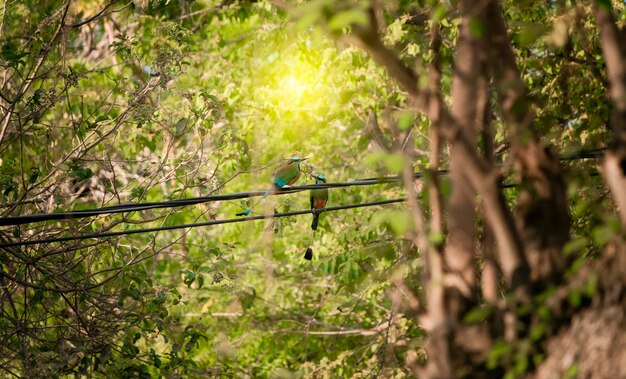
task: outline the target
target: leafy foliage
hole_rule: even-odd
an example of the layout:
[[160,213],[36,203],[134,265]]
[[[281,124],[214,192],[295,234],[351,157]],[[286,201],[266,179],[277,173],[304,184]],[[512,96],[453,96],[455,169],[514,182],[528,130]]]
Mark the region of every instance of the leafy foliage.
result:
[[[426,170],[429,122],[411,108],[406,95],[362,50],[346,45],[341,37],[369,23],[368,9],[360,2],[309,1],[287,12],[269,1],[101,0],[75,1],[6,1],[1,18],[0,216],[85,209],[134,202],[148,202],[268,188],[277,160],[297,150],[311,157],[302,167],[304,173],[323,172],[330,182],[400,173],[406,162],[402,154],[384,148],[394,140],[391,123],[415,136],[416,170]],[[88,376],[130,378],[169,377],[382,377],[409,377],[407,362],[424,363],[425,335],[403,293],[393,286],[394,278],[402,278],[418,303],[424,295],[419,278],[424,260],[410,241],[416,224],[404,208],[393,206],[323,213],[317,234],[311,234],[308,218],[289,218],[76,242],[1,249],[0,254],[1,307],[0,320],[0,369],[6,375],[33,377]],[[606,94],[607,81],[590,6],[563,2],[505,1],[503,6],[543,143],[552,145],[564,155],[604,147],[609,135],[610,103]],[[451,69],[460,20],[449,2],[396,2],[381,15],[384,43],[400,52],[400,60],[422,70],[433,58],[428,35],[433,22],[442,34],[442,96],[450,100]],[[622,232],[606,190],[601,185],[592,160],[566,162],[569,202],[574,220],[571,239],[563,253],[572,257],[571,274],[597,255]],[[224,202],[170,210],[141,211],[70,222],[66,220],[0,229],[0,242],[188,223],[231,217],[249,204]],[[539,314],[540,321],[518,346],[497,340],[485,361],[488,369],[503,367],[510,377],[520,376],[545,358],[532,347],[552,332],[546,296],[536,299],[526,312]],[[329,206],[401,197],[405,191],[398,185],[331,189]],[[308,194],[270,197],[265,210],[307,209]],[[571,290],[566,299],[575,309],[595,296],[597,283],[591,280]],[[510,159],[504,123],[496,116],[494,139],[498,163]],[[491,319],[492,307],[470,309],[463,322],[476,325]],[[432,246],[443,246],[446,235],[435,233],[428,235]],[[468,25],[474,35],[483,35],[485,27],[478,20]],[[622,25],[626,20],[623,2],[613,2]],[[301,258],[309,245],[315,252],[312,263]],[[447,197],[450,184],[442,177],[442,194]],[[578,368],[574,364],[567,373],[575,378]],[[421,203],[430,201],[423,187]],[[509,203],[519,190],[511,189]],[[300,183],[312,183],[305,174]]]

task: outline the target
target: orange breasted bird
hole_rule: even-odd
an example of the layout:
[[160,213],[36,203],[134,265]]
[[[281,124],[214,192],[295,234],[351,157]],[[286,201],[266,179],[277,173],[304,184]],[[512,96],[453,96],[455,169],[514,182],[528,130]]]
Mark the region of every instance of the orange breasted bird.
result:
[[[311,226],[311,230],[317,230],[319,218],[320,213],[325,209],[328,199],[329,193],[327,188],[320,188],[311,190],[310,197],[310,204],[313,215],[313,220]],[[320,173],[313,177],[315,178],[315,184],[322,184],[326,183],[326,179],[324,175]]]
[[[329,195],[327,188],[320,188],[311,190],[310,195],[310,203],[311,209],[313,216],[313,220],[311,226],[314,234],[317,229],[318,225],[319,217],[320,213],[323,212],[326,207]],[[315,184],[322,184],[326,183],[326,179],[324,175],[319,173],[313,176],[315,179]],[[306,250],[304,257],[307,260],[311,260],[313,255],[313,249],[309,246]]]

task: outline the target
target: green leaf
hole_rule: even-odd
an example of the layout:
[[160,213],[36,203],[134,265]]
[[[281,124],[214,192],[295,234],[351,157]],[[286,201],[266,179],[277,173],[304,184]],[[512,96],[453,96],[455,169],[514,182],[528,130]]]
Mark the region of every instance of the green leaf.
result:
[[511,352],[512,348],[511,344],[505,341],[496,341],[493,347],[489,352],[487,357],[487,361],[486,365],[488,369],[493,369],[497,367],[501,359],[502,359]]
[[531,340],[536,342],[537,341],[541,339],[545,334],[546,330],[546,328],[545,324],[541,323],[536,325],[531,329],[530,336]]
[[183,274],[183,281],[185,285],[189,288],[190,288],[196,278],[196,273],[190,270],[186,270]]
[[590,277],[586,284],[585,292],[587,296],[591,298],[592,297],[596,294],[597,290],[597,285],[598,279],[597,281],[597,276],[594,272]]
[[441,232],[430,232],[428,235],[428,239],[430,244],[436,247],[439,247],[443,245],[445,241],[445,234]]
[[127,295],[131,297],[132,299],[136,300],[140,300],[141,298],[141,294],[139,290],[136,287],[132,286],[131,288],[127,290]]
[[486,28],[483,22],[475,18],[471,18],[473,19],[470,19],[468,27],[471,34],[476,38],[480,38],[484,36]]
[[532,44],[539,38],[546,33],[547,29],[545,25],[536,23],[528,23],[521,27],[518,36],[518,41],[522,47],[528,46]]
[[413,230],[413,220],[410,214],[406,211],[402,210],[392,211],[381,212],[376,215],[371,221],[373,224],[384,225],[388,227],[395,235],[402,236],[406,234],[409,231]]
[[140,187],[136,187],[131,189],[131,197],[129,198],[134,199],[141,198],[145,193],[145,189]]
[[490,317],[492,313],[492,309],[489,307],[473,307],[469,312],[465,314],[464,319],[463,318],[464,323],[469,324],[480,322],[485,320]]
[[340,30],[346,27],[354,25],[365,26],[369,25],[369,19],[366,10],[362,9],[351,9],[349,10],[343,11],[336,14],[331,17],[327,25],[331,30],[336,31]]
[[198,274],[197,277],[198,289],[202,288],[204,284],[204,276],[200,274]]
[[298,28],[303,29],[308,27],[312,25],[318,21],[333,3],[333,0],[314,0],[309,2],[305,3],[298,7],[295,7],[293,13],[294,17],[298,20],[297,23]]
[[413,112],[401,112],[398,118],[398,125],[399,129],[404,131],[407,130],[412,127],[415,120],[417,116],[417,114]]
[[420,47],[418,44],[414,43],[409,43],[406,48],[407,54],[414,57],[418,55],[420,51]]
[[579,364],[577,363],[575,363],[571,366],[570,366],[563,377],[563,379],[571,379],[576,378],[579,370]]
[[552,316],[552,314],[549,307],[544,305],[541,305],[537,310],[537,314],[540,316],[541,320],[542,320],[547,322],[551,320]]
[[376,151],[366,156],[364,160],[365,165],[372,167],[373,166],[382,161],[386,155],[384,152],[380,151]]
[[399,153],[395,153],[391,154],[388,154],[383,158],[383,162],[385,165],[391,172],[398,173],[402,171],[404,163],[405,160],[403,155]]
[[150,356],[152,360],[153,364],[156,368],[160,368],[161,366],[161,361],[158,355],[152,347],[150,350]]
[[569,255],[575,252],[577,252],[581,251],[585,248],[586,248],[588,243],[587,239],[583,238],[576,238],[571,240],[566,243],[563,249],[563,251],[565,255]]
[[433,22],[437,23],[444,19],[444,16],[445,18],[447,12],[446,7],[442,4],[438,4],[435,8],[433,12],[432,17]]
[[70,174],[73,177],[79,180],[80,181],[86,180],[92,177],[93,173],[91,169],[89,168],[80,168],[80,167],[72,170]]
[[594,228],[592,231],[592,238],[595,244],[601,247],[607,244],[613,238],[615,234],[612,227],[609,225],[605,224]]
[[98,116],[95,121],[97,123],[104,121],[111,119],[110,118],[108,114],[105,114]]
[[176,123],[175,127],[177,136],[178,135],[183,135],[184,132],[189,120],[188,118],[182,118]]
[[39,168],[33,167],[29,170],[31,171],[28,181],[30,184],[34,184],[37,180],[39,176],[40,173]]
[[569,293],[568,297],[568,301],[571,306],[575,308],[576,308],[580,307],[582,300],[582,293],[580,289],[574,289]]
[[28,51],[17,52],[19,48],[16,43],[9,42],[5,42],[0,51],[0,58],[7,61],[11,63],[10,66],[17,67],[21,65],[25,65],[27,63],[22,58],[29,55]]

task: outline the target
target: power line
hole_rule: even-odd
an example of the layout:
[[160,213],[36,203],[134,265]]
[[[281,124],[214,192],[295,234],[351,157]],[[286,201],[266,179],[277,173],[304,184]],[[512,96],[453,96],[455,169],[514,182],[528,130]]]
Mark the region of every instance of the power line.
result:
[[[7,219],[14,219],[27,220],[36,216],[53,216],[62,215],[65,219],[87,217],[100,214],[128,212],[149,209],[182,206],[196,204],[204,202],[244,198],[264,195],[266,191],[254,191],[229,194],[200,197],[162,202],[142,203],[112,206],[89,210],[22,216],[0,219],[0,223]],[[241,217],[223,220],[214,220],[206,222],[139,229],[115,232],[94,233],[72,236],[52,238],[37,240],[0,243],[0,248],[33,245],[37,244],[110,237],[198,227],[284,217],[309,214],[311,210],[303,210],[290,212],[259,216]],[[285,194],[320,188],[332,188],[369,185],[399,182],[401,180],[397,175],[388,177],[363,179],[349,182],[343,182],[316,184],[301,186],[294,186],[277,194]],[[405,198],[396,199],[331,207],[326,208],[325,211],[333,211],[403,202]],[[592,152],[593,155],[585,156],[580,155],[577,159],[598,158],[597,152]],[[512,188],[518,185],[513,183],[502,183],[500,188]],[[414,178],[423,178],[423,173],[416,172]],[[441,170],[438,174],[448,174],[449,170]],[[37,222],[35,221],[24,221],[22,223]],[[573,160],[569,157],[562,160]],[[596,172],[594,176],[600,174]]]
[[568,161],[588,159],[596,159],[601,158],[603,154],[608,148],[597,148],[595,149],[584,149],[574,154],[564,156],[559,158],[560,161]]
[[[105,214],[113,214],[147,210],[154,209],[179,207],[210,202],[233,200],[262,196],[267,191],[251,191],[229,194],[204,196],[166,201],[124,204],[84,210],[49,213],[44,213],[4,217],[0,218],[0,226],[13,226],[45,221],[60,220],[66,220],[92,217]],[[353,186],[366,186],[370,185],[394,183],[402,181],[399,176],[386,176],[388,177],[368,178],[345,182],[340,182],[294,186],[289,189],[285,189],[275,194],[282,195],[315,189],[348,187]],[[600,148],[589,150],[583,150],[575,154],[560,158],[561,161],[568,161],[586,159],[598,159],[606,149]],[[423,172],[415,172],[414,178],[423,178]],[[440,170],[437,174],[444,175],[448,174],[449,170]]]
[[[34,214],[0,218],[0,226],[12,226],[45,221],[56,220],[65,220],[91,217],[104,214],[110,214],[132,212],[153,209],[178,207],[210,202],[256,197],[264,195],[267,191],[251,191],[230,194],[214,195],[174,200],[156,202],[136,203],[124,204],[92,209],[63,212]],[[369,178],[352,181],[305,185],[301,186],[294,186],[289,189],[284,189],[275,194],[282,195],[315,189],[330,188],[336,188],[356,186],[364,186],[400,182],[401,178],[398,175],[378,178]],[[415,172],[415,178],[420,178],[424,175],[420,172]],[[447,174],[448,170],[440,170],[439,174]]]
[[[112,232],[94,233],[72,236],[42,239],[29,241],[23,241],[4,243],[0,243],[0,248],[5,248],[50,243],[99,238],[106,238],[118,236],[172,230],[233,223],[266,219],[294,216],[306,214],[311,214],[312,210],[296,211],[266,215],[234,218],[233,219],[215,220],[197,223],[176,225]],[[326,208],[324,212],[336,211],[345,209],[349,209],[404,202],[406,198],[399,198],[397,199],[383,200],[379,201],[330,207]]]

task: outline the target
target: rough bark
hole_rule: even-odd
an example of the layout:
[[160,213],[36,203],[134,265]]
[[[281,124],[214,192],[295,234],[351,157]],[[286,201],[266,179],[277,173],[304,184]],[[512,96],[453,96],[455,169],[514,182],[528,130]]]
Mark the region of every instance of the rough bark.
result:
[[[446,265],[446,276],[450,282],[445,284],[450,286],[449,296],[454,297],[448,301],[448,311],[451,317],[456,320],[471,306],[476,295],[476,283],[474,266],[476,231],[475,192],[464,175],[466,163],[462,153],[462,142],[458,140],[453,140],[450,147],[450,176],[452,184],[452,191],[448,206],[448,213],[453,216],[448,218],[449,232],[447,247],[444,254]],[[477,111],[476,95],[480,70],[479,51],[479,38],[470,32],[470,23],[473,11],[472,1],[461,1],[460,5],[462,16],[458,39],[456,47],[456,57],[453,68],[452,89],[452,104],[451,113],[457,126],[464,131],[470,142],[474,142],[476,138],[475,124]]]
[[[443,279],[443,244],[433,246],[425,256],[424,280],[426,293],[427,311],[427,317],[433,325],[448,325],[445,309],[444,289],[442,285]],[[430,215],[430,233],[443,236],[444,230],[443,209],[438,176],[441,147],[441,140],[436,125],[440,117],[436,116],[431,119],[433,126],[429,132],[430,138],[430,147],[429,164],[430,179],[428,183]],[[418,372],[419,376],[432,377],[439,375],[443,377],[449,377],[452,373],[452,368],[450,364],[450,348],[447,328],[440,327],[437,334],[433,335],[427,350],[429,356],[438,356],[438,359],[429,360],[428,366]],[[436,99],[441,99],[440,87],[441,83],[441,57],[440,52],[442,40],[437,25],[434,25],[431,30],[431,50],[433,54],[433,59],[429,67],[429,90]],[[429,112],[433,115],[439,115],[441,110],[441,101],[435,101],[430,104]]]
[[[423,378],[449,378],[460,373],[471,373],[472,377],[500,375],[485,369],[485,358],[491,346],[491,338],[503,338],[513,345],[521,339],[531,340],[527,333],[541,321],[533,314],[520,318],[515,307],[519,300],[529,305],[532,297],[554,284],[559,285],[555,298],[548,302],[554,317],[555,334],[536,341],[531,351],[548,356],[546,360],[529,369],[528,377],[563,377],[576,363],[581,377],[622,377],[626,375],[615,363],[624,361],[626,321],[626,270],[624,242],[615,242],[591,268],[565,278],[564,273],[568,265],[561,252],[569,237],[570,223],[564,178],[558,159],[549,149],[543,147],[533,124],[534,117],[498,0],[474,1],[460,1],[462,20],[455,53],[457,57],[453,71],[452,108],[447,107],[440,93],[440,70],[429,71],[429,86],[421,90],[417,85],[419,78],[416,72],[407,66],[379,39],[374,18],[372,28],[356,27],[353,31],[357,41],[407,92],[413,106],[432,120],[431,170],[436,170],[439,157],[439,137],[451,145],[452,180],[455,192],[448,204],[448,223],[450,236],[446,246],[429,246],[426,255],[426,282],[425,287],[427,310],[423,324],[429,336],[427,348],[430,363],[422,370],[415,370]],[[615,134],[615,150],[605,158],[604,173],[626,224],[626,158],[626,63],[625,48],[610,12],[602,1],[595,4],[594,13],[599,26],[607,67],[613,105],[611,124]],[[493,77],[493,88],[499,96],[502,117],[507,128],[512,157],[521,186],[515,218],[508,209],[501,188],[501,177],[493,162],[493,134],[489,128],[489,96],[488,73]],[[459,322],[470,306],[479,303],[475,298],[477,274],[472,264],[475,249],[473,201],[476,192],[481,199],[480,209],[485,221],[486,238],[483,242],[482,298],[496,309],[495,325],[468,327]],[[599,278],[598,296],[591,296],[592,304],[567,305],[568,294],[594,275]],[[435,177],[431,184],[431,231],[443,232],[442,206]],[[479,38],[468,33],[468,21],[473,18],[481,20],[486,32],[481,45]],[[499,286],[499,268],[509,290],[518,296],[511,303],[502,299]],[[484,125],[485,155],[479,153],[475,142],[476,123]],[[409,198],[415,196],[410,169],[404,169]],[[487,64],[488,75],[479,68],[481,60]],[[421,213],[417,213],[422,228],[426,227]],[[589,341],[599,341],[600,345],[590,346]]]
[[[487,62],[486,54],[484,54],[484,40],[480,47],[482,51],[481,58],[481,65],[484,71],[479,81],[478,88],[478,96],[477,125],[479,129],[482,141],[482,148],[485,159],[491,164],[495,164],[494,153],[494,128],[492,123],[493,113],[490,97],[491,88],[486,70]],[[493,307],[501,302],[500,293],[498,264],[495,253],[497,248],[492,230],[488,225],[484,225],[481,237],[480,252],[482,260],[482,268],[480,278],[481,289],[484,300]]]
[[[626,295],[626,246],[622,240],[616,240],[606,248],[599,261],[591,262],[574,277],[551,299],[553,304],[567,303],[566,297],[573,291],[583,289],[590,280],[597,282],[595,293],[589,295],[593,298],[588,306],[572,310],[575,314],[563,324],[568,325],[544,342],[544,350],[548,353],[547,357],[528,378],[561,378],[576,370],[578,378],[588,378],[609,379],[626,377]],[[559,306],[552,306],[553,314],[562,314],[566,311]]]
[[[415,109],[427,115],[438,129],[438,133],[449,143],[458,143],[459,147],[457,153],[466,162],[465,175],[470,185],[482,198],[481,208],[486,220],[492,227],[498,247],[497,253],[506,283],[518,296],[526,297],[529,292],[527,279],[528,273],[528,266],[519,234],[515,226],[511,212],[507,207],[500,189],[500,175],[477,151],[471,139],[463,129],[459,127],[440,97],[435,96],[429,89],[419,90],[417,84],[419,78],[415,72],[401,61],[392,49],[385,46],[377,35],[375,19],[369,27],[353,27],[353,42],[370,53],[375,62],[387,69],[389,74],[408,94]],[[437,109],[437,113],[433,113],[433,109]]]
[[[448,204],[448,220],[449,232],[447,244],[444,252],[445,274],[445,297],[447,314],[454,328],[451,332],[455,352],[452,356],[452,365],[456,368],[469,367],[483,359],[482,355],[491,347],[491,338],[484,324],[467,324],[463,322],[464,315],[478,304],[478,283],[475,266],[476,258],[476,191],[466,176],[467,165],[464,142],[458,139],[453,139],[450,148],[450,178],[452,185],[452,192]],[[477,95],[483,71],[481,65],[481,45],[482,35],[471,30],[470,24],[479,16],[480,3],[469,0],[462,0],[460,4],[461,22],[455,51],[456,55],[453,67],[452,86],[451,95],[452,99],[451,114],[457,127],[464,131],[467,138],[474,148],[474,153],[479,154],[476,147],[477,123],[481,98]]]
[[522,189],[516,212],[516,219],[520,234],[525,244],[525,252],[531,271],[531,279],[539,288],[546,282],[558,282],[566,266],[566,262],[562,253],[563,246],[569,237],[570,222],[565,185],[561,168],[558,160],[548,148],[543,148],[533,125],[533,114],[509,38],[500,6],[497,1],[490,1],[485,9],[488,32],[488,41],[487,52],[497,91],[499,95],[504,120],[510,128],[510,139],[516,170],[521,180]]

